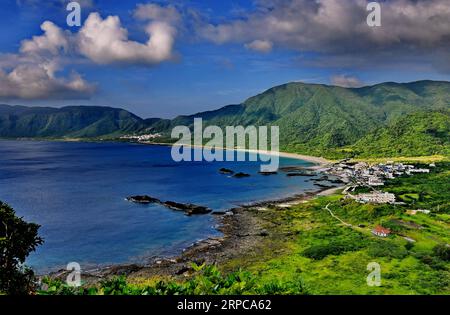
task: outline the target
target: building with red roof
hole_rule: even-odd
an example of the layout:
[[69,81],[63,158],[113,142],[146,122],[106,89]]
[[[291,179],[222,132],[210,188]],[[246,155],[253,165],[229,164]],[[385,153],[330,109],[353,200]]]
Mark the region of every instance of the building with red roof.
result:
[[378,225],[372,230],[372,234],[377,235],[375,236],[385,237],[389,236],[391,234],[391,230],[387,228],[381,227],[383,226]]

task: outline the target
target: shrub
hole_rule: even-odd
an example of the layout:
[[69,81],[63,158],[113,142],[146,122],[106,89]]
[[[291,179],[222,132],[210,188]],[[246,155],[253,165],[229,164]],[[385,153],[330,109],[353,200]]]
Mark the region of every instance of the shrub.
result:
[[16,295],[19,294],[29,294],[35,290],[35,282],[34,275],[32,270],[23,266],[26,258],[30,252],[34,251],[37,246],[43,243],[43,239],[38,236],[39,225],[25,222],[22,218],[18,218],[15,214],[15,212],[11,207],[4,203],[0,202],[0,292]]
[[[396,258],[400,259],[405,257],[408,253],[407,252],[406,245],[403,247],[392,242],[388,242],[383,240],[376,240],[368,247],[367,251],[370,256],[375,258],[386,257],[392,258]],[[412,243],[407,243],[410,244]]]
[[442,244],[437,244],[433,249],[433,254],[443,261],[450,261],[450,248],[448,245]]

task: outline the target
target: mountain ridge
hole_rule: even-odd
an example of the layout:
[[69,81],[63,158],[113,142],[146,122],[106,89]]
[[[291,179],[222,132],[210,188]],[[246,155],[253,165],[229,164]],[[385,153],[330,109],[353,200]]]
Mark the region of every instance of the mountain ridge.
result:
[[[384,128],[391,128],[404,117],[414,113],[444,111],[444,118],[450,107],[450,82],[424,80],[405,83],[388,82],[355,88],[346,88],[332,85],[292,82],[273,87],[247,99],[243,103],[224,106],[215,110],[200,112],[193,115],[181,115],[171,119],[150,118],[145,119],[119,108],[96,106],[68,106],[60,108],[0,105],[0,137],[60,137],[97,138],[102,137],[113,138],[125,134],[158,133],[162,135],[161,141],[174,142],[170,137],[171,128],[180,125],[193,127],[194,118],[202,118],[204,126],[215,125],[222,127],[230,125],[280,126],[280,148],[285,151],[324,156],[342,156],[352,152],[357,155],[360,150],[355,145],[368,135]],[[426,128],[413,128],[414,132],[421,134]],[[415,148],[411,152],[428,151]],[[444,137],[444,146],[448,145],[448,139]],[[357,150],[342,150],[354,146]],[[390,143],[384,137],[383,144]],[[415,124],[419,124],[419,120],[413,119]],[[427,145],[425,141],[419,145]],[[384,136],[392,134],[388,132]]]

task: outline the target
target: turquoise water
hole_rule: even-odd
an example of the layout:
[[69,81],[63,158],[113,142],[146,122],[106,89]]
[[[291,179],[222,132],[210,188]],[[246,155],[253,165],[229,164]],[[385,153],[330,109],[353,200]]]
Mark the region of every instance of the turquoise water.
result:
[[[281,171],[278,175],[264,176],[258,174],[260,162],[175,162],[171,159],[170,147],[120,143],[46,142],[38,141],[6,141],[0,141],[0,199],[14,207],[19,216],[41,225],[40,233],[46,241],[26,262],[39,272],[63,268],[71,261],[79,262],[83,268],[116,263],[145,262],[148,257],[174,255],[195,241],[219,234],[214,227],[216,223],[212,215],[193,216],[189,217],[180,212],[170,210],[159,205],[139,205],[126,202],[125,197],[136,194],[146,194],[160,199],[204,205],[216,210],[224,210],[243,203],[280,198],[307,190],[316,190],[312,182],[306,182],[307,177],[287,177]],[[247,178],[233,178],[218,173],[221,166],[252,175]],[[293,159],[281,158],[280,165],[310,165],[310,163]]]

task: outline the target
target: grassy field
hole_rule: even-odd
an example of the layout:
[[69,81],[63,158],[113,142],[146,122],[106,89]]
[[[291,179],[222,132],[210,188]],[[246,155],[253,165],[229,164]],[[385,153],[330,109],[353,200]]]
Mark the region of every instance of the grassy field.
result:
[[[385,190],[413,198],[405,198],[406,205],[364,205],[345,199],[338,195],[318,198],[290,209],[277,209],[264,213],[276,228],[271,229],[277,237],[269,238],[263,246],[271,249],[266,255],[249,255],[230,262],[226,268],[232,269],[241,266],[250,271],[262,282],[277,281],[283,283],[296,278],[301,278],[309,293],[314,294],[450,294],[450,264],[449,260],[450,226],[450,192],[448,184],[450,180],[449,163],[442,163],[430,174],[423,174],[396,179],[389,182]],[[371,262],[377,262],[381,267],[381,286],[368,286],[366,280],[369,273],[366,266]],[[391,228],[394,233],[385,239],[372,235],[371,230],[376,224]],[[405,212],[409,209],[431,209],[431,214],[418,213],[411,216]],[[345,226],[324,208],[328,205],[333,214],[351,226]]]

